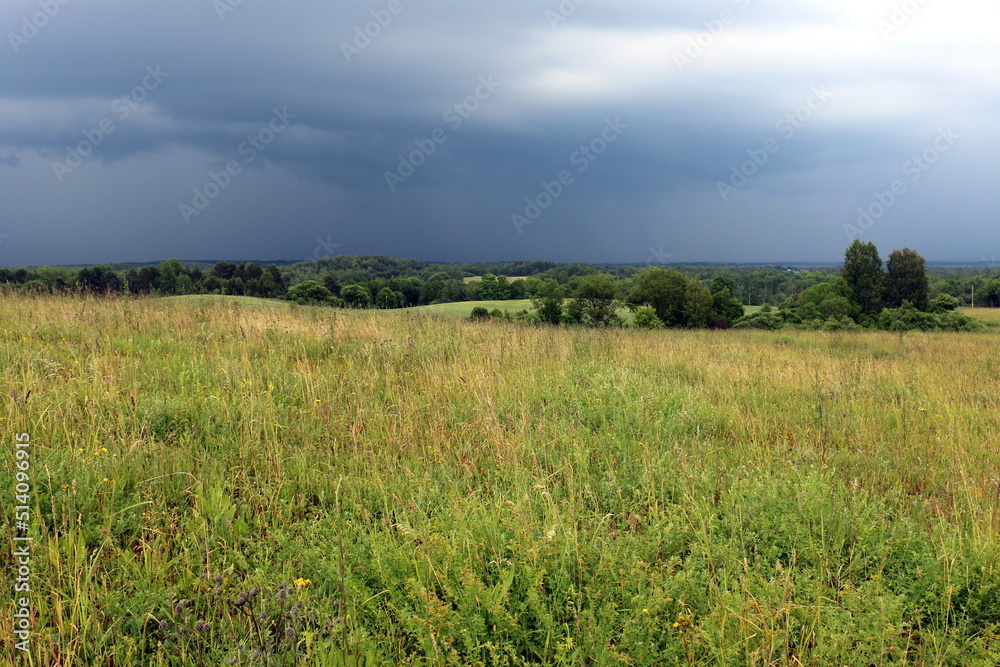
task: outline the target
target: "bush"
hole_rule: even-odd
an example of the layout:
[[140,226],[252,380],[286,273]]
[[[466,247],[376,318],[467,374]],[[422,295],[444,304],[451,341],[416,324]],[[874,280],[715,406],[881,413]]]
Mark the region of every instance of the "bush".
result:
[[330,290],[316,281],[312,280],[307,280],[292,286],[288,288],[286,295],[289,300],[296,304],[303,305],[328,304],[332,301],[333,295]]
[[887,308],[882,310],[878,320],[879,328],[890,331],[909,331],[914,330],[931,331],[940,329],[940,322],[934,314],[917,310],[910,302],[904,301],[900,307],[892,309]]
[[959,301],[956,297],[949,294],[939,294],[933,301],[931,305],[933,311],[938,312],[949,311],[953,311],[957,309],[959,305]]
[[490,313],[486,308],[479,306],[473,308],[471,314],[470,319],[474,321],[479,320],[486,320],[490,318]]
[[733,328],[744,329],[751,328],[769,330],[777,330],[784,327],[784,321],[781,316],[773,313],[767,313],[760,312],[742,317],[734,323]]
[[648,329],[658,329],[663,328],[664,324],[660,318],[656,315],[656,311],[651,307],[647,306],[641,306],[636,310],[634,318],[634,324],[637,328]]
[[533,324],[541,324],[544,322],[538,313],[529,311],[525,309],[523,309],[513,314],[513,320],[519,322]]

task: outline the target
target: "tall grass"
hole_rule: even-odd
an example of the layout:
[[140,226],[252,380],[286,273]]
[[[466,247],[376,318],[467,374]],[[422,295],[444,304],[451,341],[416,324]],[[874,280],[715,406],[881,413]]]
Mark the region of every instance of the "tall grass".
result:
[[[597,330],[536,328],[393,313],[261,308],[246,303],[0,296],[0,419],[13,452],[13,432],[28,431],[34,443],[33,628],[30,661],[14,650],[9,622],[0,629],[0,658],[38,665],[362,664],[469,665],[991,665],[1000,663],[1000,477],[997,453],[1000,365],[997,334],[920,334]],[[15,571],[6,558],[4,576],[8,591]]]

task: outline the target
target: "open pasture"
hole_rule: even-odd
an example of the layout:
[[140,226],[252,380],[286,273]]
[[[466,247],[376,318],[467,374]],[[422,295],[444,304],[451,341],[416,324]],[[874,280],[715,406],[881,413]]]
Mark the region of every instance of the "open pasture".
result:
[[[997,457],[1000,372],[996,334],[926,334],[562,329],[387,312],[258,307],[241,303],[0,296],[0,426],[12,454],[15,432],[31,436],[31,665],[361,665],[996,665],[1000,659],[1000,468]],[[9,622],[0,629],[0,663],[19,662]],[[3,576],[9,593],[15,571],[8,556]],[[13,479],[13,454],[6,455],[4,479]]]

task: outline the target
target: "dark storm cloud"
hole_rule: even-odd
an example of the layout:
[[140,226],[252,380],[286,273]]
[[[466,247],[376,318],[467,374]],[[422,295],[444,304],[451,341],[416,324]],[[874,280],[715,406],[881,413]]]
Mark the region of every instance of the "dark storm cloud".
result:
[[[946,126],[962,136],[865,235],[879,243],[918,246],[934,259],[960,259],[978,252],[996,196],[984,182],[991,170],[998,102],[997,49],[988,29],[998,10],[985,2],[963,2],[894,16],[891,2],[730,1],[661,3],[648,0],[479,3],[388,0],[358,3],[184,0],[147,6],[121,1],[15,0],[0,14],[0,200],[0,264],[111,261],[179,256],[304,258],[318,247],[345,253],[384,253],[432,259],[543,258],[643,262],[660,247],[676,261],[836,260],[847,240],[842,227]],[[573,178],[520,234],[513,220],[567,170]],[[941,239],[936,217],[947,209],[964,222]],[[624,127],[612,143],[600,139],[609,121]],[[289,119],[276,133],[275,113]],[[720,195],[720,182],[736,190]]]

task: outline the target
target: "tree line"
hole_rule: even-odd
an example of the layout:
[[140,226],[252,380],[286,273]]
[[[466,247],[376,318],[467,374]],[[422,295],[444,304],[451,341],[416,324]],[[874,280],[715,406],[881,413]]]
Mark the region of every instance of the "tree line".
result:
[[[843,268],[831,280],[819,282],[782,301],[776,311],[770,304],[748,315],[742,302],[733,296],[737,286],[735,279],[721,274],[706,282],[672,269],[653,267],[642,269],[630,279],[622,280],[606,272],[583,276],[571,291],[552,280],[544,280],[532,302],[535,311],[518,313],[516,319],[552,324],[585,324],[593,326],[619,326],[623,323],[617,309],[625,306],[634,313],[634,326],[645,328],[798,328],[832,330],[849,329],[920,330],[982,330],[983,323],[955,312],[961,302],[957,297],[942,290],[931,300],[931,288],[924,258],[910,248],[893,251],[884,264],[874,244],[856,241],[846,250]],[[1000,278],[987,282],[986,297],[1000,295]],[[474,320],[497,315],[479,307],[471,315]]]
[[[854,243],[845,254],[845,266],[802,270],[779,266],[680,265],[676,266],[596,265],[534,261],[453,264],[433,263],[371,255],[330,257],[281,266],[223,261],[196,266],[173,259],[147,266],[102,265],[75,269],[56,267],[0,268],[0,281],[24,290],[43,292],[78,291],[140,295],[222,294],[281,299],[336,307],[393,309],[448,302],[530,300],[532,308],[519,316],[525,320],[606,326],[620,324],[618,308],[631,308],[638,326],[692,327],[725,326],[774,328],[797,326],[814,328],[883,327],[883,316],[927,325],[941,324],[941,313],[975,302],[979,306],[1000,306],[1000,273],[992,267],[929,267],[912,249],[895,250],[883,265],[873,244]],[[744,317],[742,306],[764,306],[764,311]],[[916,271],[924,276],[915,282],[905,278]],[[913,313],[930,313],[930,319]]]

